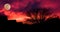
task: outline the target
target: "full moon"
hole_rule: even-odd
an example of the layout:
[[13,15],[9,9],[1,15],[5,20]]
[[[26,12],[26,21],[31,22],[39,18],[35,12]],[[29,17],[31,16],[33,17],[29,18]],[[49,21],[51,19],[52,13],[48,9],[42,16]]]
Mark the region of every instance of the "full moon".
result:
[[10,10],[11,6],[11,5],[7,3],[7,4],[4,5],[4,9],[6,10]]

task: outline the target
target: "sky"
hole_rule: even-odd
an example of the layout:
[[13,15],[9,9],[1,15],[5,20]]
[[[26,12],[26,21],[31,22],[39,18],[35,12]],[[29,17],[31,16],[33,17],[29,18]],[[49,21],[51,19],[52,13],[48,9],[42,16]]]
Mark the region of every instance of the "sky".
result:
[[[51,18],[55,18],[53,17],[58,16],[60,19],[60,0],[0,0],[0,14],[3,14],[7,16],[8,18],[8,20],[16,20],[16,22],[20,22],[25,23],[34,24],[31,22],[26,20],[36,19],[39,20],[45,17],[45,20],[51,17]],[[8,3],[9,4],[8,7],[8,9],[10,5],[10,9],[8,10],[4,8],[4,5]]]

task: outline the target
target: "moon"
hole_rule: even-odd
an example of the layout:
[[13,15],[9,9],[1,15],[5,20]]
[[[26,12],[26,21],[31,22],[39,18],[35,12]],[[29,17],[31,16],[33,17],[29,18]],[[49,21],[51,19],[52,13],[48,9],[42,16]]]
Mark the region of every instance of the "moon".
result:
[[7,3],[7,4],[4,5],[5,10],[10,10],[11,6],[11,5]]

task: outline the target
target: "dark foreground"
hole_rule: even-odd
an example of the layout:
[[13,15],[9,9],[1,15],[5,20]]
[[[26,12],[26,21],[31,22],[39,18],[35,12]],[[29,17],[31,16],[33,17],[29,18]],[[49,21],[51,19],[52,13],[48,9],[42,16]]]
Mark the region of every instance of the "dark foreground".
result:
[[26,32],[38,32],[39,31],[46,32],[44,31],[49,32],[58,32],[60,29],[59,30],[60,24],[59,26],[60,22],[60,19],[59,18],[49,19],[45,21],[44,20],[44,19],[39,22],[41,23],[29,25],[20,23],[16,23],[16,22],[17,21],[13,20],[8,21],[6,16],[0,16],[0,27],[1,31],[2,31],[6,32],[4,31],[9,32],[13,32],[11,31],[16,32],[17,32],[21,30],[21,31]]

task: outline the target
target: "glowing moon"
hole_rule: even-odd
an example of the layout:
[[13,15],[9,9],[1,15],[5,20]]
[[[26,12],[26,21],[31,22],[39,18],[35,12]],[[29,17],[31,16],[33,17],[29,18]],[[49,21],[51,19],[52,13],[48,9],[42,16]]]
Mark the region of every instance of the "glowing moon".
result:
[[10,10],[11,6],[10,4],[5,4],[4,7],[6,10]]

